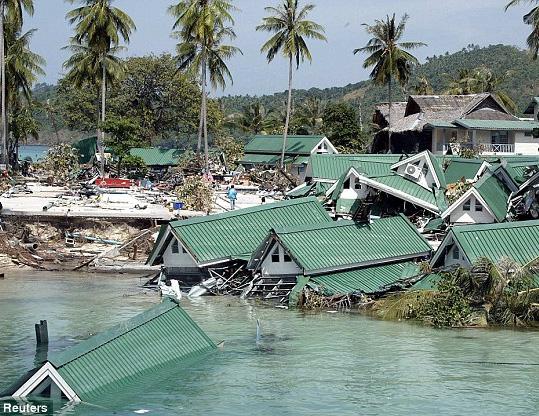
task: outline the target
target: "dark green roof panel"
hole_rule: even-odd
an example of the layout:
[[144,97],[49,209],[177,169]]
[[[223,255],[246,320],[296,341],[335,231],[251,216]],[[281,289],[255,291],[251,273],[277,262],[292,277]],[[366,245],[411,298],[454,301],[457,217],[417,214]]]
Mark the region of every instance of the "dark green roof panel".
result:
[[[270,135],[257,135],[245,146],[245,154],[252,154],[260,153],[267,154],[279,154],[282,152],[283,142],[283,136],[279,135],[272,136]],[[287,136],[287,141],[285,154],[297,156],[298,155],[310,155],[313,150],[324,137],[325,136],[292,136]]]

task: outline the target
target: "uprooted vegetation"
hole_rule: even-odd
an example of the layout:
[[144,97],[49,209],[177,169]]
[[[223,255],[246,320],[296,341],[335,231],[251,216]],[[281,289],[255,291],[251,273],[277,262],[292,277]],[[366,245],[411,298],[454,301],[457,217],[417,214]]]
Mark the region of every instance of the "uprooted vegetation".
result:
[[421,321],[437,327],[498,326],[521,326],[534,325],[539,319],[539,290],[534,280],[537,271],[535,262],[522,266],[506,257],[496,264],[485,258],[478,260],[470,270],[461,267],[439,274],[439,279],[432,290],[420,290],[394,294],[378,301],[373,309],[380,318],[395,320],[408,319]]

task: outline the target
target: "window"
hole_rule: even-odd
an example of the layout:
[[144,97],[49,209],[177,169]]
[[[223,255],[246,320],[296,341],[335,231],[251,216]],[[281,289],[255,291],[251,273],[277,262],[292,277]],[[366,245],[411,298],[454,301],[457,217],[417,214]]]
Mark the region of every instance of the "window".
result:
[[285,253],[283,258],[284,262],[292,262],[292,260],[290,256],[286,253]]
[[460,258],[460,252],[458,247],[454,245],[452,257],[455,260],[459,260]]
[[350,178],[349,178],[347,179],[346,179],[343,185],[343,188],[346,189],[350,189]]
[[173,254],[178,254],[179,252],[179,244],[178,240],[175,239],[172,244],[171,250]]
[[187,254],[187,250],[182,246],[182,253]]
[[476,200],[475,207],[475,211],[477,212],[481,212],[483,211],[483,207],[481,203],[478,203],[480,202]]
[[470,211],[471,209],[471,199],[468,199],[463,205],[463,211]]
[[280,261],[279,249],[277,247],[272,254],[271,257],[271,261],[274,263],[279,263]]
[[360,190],[361,188],[361,184],[359,178],[355,178],[354,183],[354,187],[356,190]]
[[509,140],[508,131],[493,131],[491,134],[491,143],[494,144],[509,144]]

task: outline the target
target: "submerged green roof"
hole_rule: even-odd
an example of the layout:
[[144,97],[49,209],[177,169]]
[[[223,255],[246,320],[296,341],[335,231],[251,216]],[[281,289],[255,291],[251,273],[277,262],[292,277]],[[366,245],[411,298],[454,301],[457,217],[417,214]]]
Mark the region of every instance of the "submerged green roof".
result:
[[83,401],[94,401],[106,392],[111,384],[139,375],[154,368],[179,359],[187,359],[216,349],[216,345],[212,341],[177,303],[165,297],[162,303],[139,315],[100,334],[94,336],[58,354],[52,356],[49,360],[68,384]]
[[504,257],[508,257],[522,265],[524,265],[539,257],[539,220],[533,220],[531,221],[526,221],[492,224],[483,224],[453,227],[446,239],[453,238],[460,246],[471,263],[482,257],[488,258],[495,263]]
[[401,263],[387,264],[365,268],[311,277],[309,286],[317,286],[327,296],[359,292],[367,294],[371,294],[384,291],[389,286],[397,284],[399,281],[419,275],[419,266],[413,262],[403,262]]
[[[282,152],[283,140],[283,135],[259,135],[252,138],[250,142],[245,145],[245,154],[253,154],[257,153],[268,154],[279,154]],[[325,136],[315,135],[296,136],[292,135],[287,137],[285,154],[290,155],[310,155],[313,150]]]
[[332,223],[333,221],[315,197],[308,197],[262,205],[219,214],[179,221],[173,221],[169,224],[175,235],[187,249],[199,264],[223,261],[240,258],[242,259],[249,258],[271,229],[277,227],[292,227],[300,225]]
[[129,150],[131,156],[140,157],[144,162],[146,166],[174,166],[178,165],[180,158],[184,151],[177,149],[146,148],[133,148]]
[[321,274],[330,271],[345,270],[390,262],[399,259],[410,259],[428,255],[431,251],[431,247],[410,222],[403,216],[398,216],[376,220],[370,224],[359,224],[352,221],[340,221],[324,224],[275,229],[274,234],[276,238],[289,252],[291,256],[304,271],[305,275]]
[[489,172],[486,172],[474,185],[474,187],[478,192],[487,204],[489,208],[493,213],[497,221],[501,222],[505,220],[507,213],[508,205],[508,201],[511,191],[507,188],[503,182]]

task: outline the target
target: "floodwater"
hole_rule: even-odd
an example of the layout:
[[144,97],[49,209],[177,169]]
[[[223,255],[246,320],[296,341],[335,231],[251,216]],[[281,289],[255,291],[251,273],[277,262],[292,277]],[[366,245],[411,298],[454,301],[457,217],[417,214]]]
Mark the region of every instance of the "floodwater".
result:
[[[127,386],[96,403],[59,408],[57,413],[72,415],[136,415],[414,415],[531,415],[539,412],[539,353],[539,332],[503,330],[440,330],[407,323],[385,322],[354,314],[326,313],[308,314],[280,309],[230,298],[207,298],[181,302],[197,323],[216,341],[226,340],[224,349],[185,366],[170,366],[143,380],[141,385]],[[159,300],[155,293],[146,293],[137,287],[141,279],[134,277],[32,272],[6,274],[6,279],[0,281],[0,391],[33,366],[35,347],[33,324],[42,319],[48,319],[51,350],[60,350],[141,312]],[[256,318],[261,321],[263,335],[261,344],[256,344]]]

